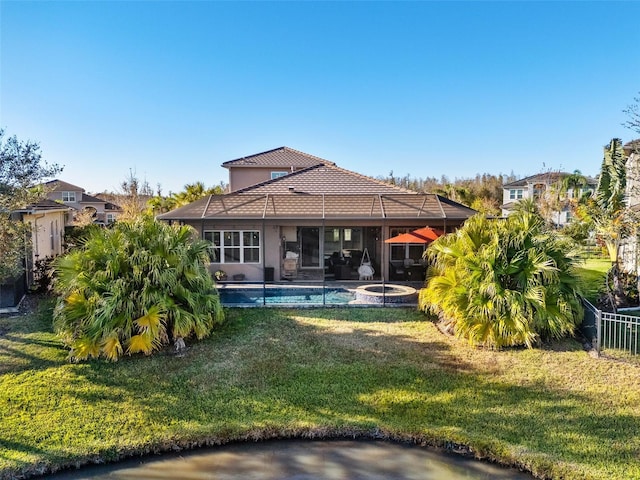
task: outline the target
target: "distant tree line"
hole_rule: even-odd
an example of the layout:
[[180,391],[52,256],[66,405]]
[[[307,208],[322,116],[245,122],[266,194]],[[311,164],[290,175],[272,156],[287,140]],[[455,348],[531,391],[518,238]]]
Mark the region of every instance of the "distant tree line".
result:
[[479,174],[472,178],[466,178],[450,180],[447,176],[442,176],[438,179],[434,177],[418,178],[412,177],[408,174],[402,177],[397,177],[392,170],[387,177],[376,177],[381,181],[421,193],[435,193],[468,206],[484,214],[499,215],[503,197],[503,184],[518,180],[513,171],[509,174],[491,174],[487,173]]

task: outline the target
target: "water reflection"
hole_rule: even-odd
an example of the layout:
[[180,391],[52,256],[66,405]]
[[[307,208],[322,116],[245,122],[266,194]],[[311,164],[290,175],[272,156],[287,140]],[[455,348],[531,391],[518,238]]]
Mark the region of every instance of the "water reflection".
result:
[[460,479],[483,480],[496,479],[529,480],[534,477],[516,471],[456,456],[443,455],[424,448],[380,441],[299,441],[289,440],[258,443],[230,445],[174,455],[132,460],[111,466],[97,466],[50,476],[56,480],[77,480],[81,479],[104,480],[154,480],[176,479],[195,480],[212,479],[309,480],[324,479],[328,480],[389,479],[451,480]]

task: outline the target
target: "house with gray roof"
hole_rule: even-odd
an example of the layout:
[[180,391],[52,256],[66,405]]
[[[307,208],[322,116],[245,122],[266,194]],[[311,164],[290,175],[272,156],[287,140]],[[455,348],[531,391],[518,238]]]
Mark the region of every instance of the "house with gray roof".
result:
[[[385,239],[428,225],[446,233],[455,229],[476,212],[465,206],[435,194],[425,194],[407,190],[337,166],[333,163],[285,147],[240,159],[242,164],[248,158],[261,168],[268,163],[268,171],[285,170],[294,159],[299,161],[286,175],[276,176],[248,185],[248,179],[237,178],[233,192],[223,195],[212,195],[157,217],[162,220],[192,225],[202,238],[211,242],[211,271],[224,270],[229,277],[252,282],[258,282],[287,279],[292,281],[361,280],[363,262],[370,262],[376,279],[389,279],[395,264],[410,260],[419,266],[425,244],[385,244]],[[249,167],[235,166],[238,172]],[[305,166],[301,164],[305,159],[310,163]],[[255,179],[253,171],[249,179]]]
[[55,179],[43,184],[47,194],[47,199],[64,205],[69,207],[69,213],[66,218],[66,225],[73,225],[75,217],[82,213],[87,213],[92,219],[93,223],[104,225],[114,222],[122,211],[120,207],[113,203],[85,193],[84,188],[57,179]]
[[589,177],[584,177],[586,182],[579,187],[562,190],[562,181],[570,176],[570,173],[552,171],[526,177],[503,185],[503,203],[501,207],[503,216],[507,216],[513,212],[518,201],[529,199],[536,200],[549,195],[561,195],[557,203],[558,209],[551,213],[551,220],[558,226],[566,225],[571,219],[571,199],[577,199],[586,194],[593,194],[597,185],[597,181]]

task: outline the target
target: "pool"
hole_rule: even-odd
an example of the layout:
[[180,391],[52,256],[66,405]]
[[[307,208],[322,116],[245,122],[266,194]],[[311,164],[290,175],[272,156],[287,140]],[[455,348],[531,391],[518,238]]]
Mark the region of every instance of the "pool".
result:
[[387,284],[372,284],[350,288],[346,286],[290,285],[268,285],[264,286],[254,284],[252,285],[218,285],[218,291],[222,305],[227,306],[260,306],[267,305],[271,306],[282,305],[318,306],[329,305],[363,305],[412,306],[417,303],[417,289],[407,286]]
[[270,305],[288,304],[309,305],[346,305],[355,300],[355,292],[341,287],[310,287],[269,287],[265,288],[256,287],[242,288],[219,288],[219,293],[222,304],[227,306],[236,305],[261,305],[265,304]]

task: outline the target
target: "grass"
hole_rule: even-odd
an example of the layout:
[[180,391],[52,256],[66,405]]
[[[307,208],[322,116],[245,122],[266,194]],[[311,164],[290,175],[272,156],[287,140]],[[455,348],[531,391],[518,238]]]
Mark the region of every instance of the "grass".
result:
[[585,298],[594,305],[599,295],[604,291],[606,273],[611,267],[611,262],[608,258],[591,258],[585,259],[583,263],[576,269],[580,279],[580,287]]
[[640,479],[640,365],[605,359],[592,359],[571,339],[541,349],[494,351],[475,349],[443,335],[420,313],[409,309],[229,309],[226,324],[206,341],[192,344],[182,358],[166,352],[152,357],[129,357],[115,364],[98,361],[76,364],[66,363],[66,352],[51,330],[47,314],[0,320],[0,477],[9,478],[102,460],[110,461],[136,454],[239,440],[255,440],[278,437],[373,436],[439,446],[466,445],[474,455],[527,469],[540,478],[585,479]]

